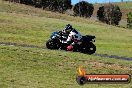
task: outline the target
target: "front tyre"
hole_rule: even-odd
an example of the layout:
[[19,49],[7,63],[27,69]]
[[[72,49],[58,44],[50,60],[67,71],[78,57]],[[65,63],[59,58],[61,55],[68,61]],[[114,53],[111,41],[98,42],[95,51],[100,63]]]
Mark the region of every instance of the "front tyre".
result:
[[49,49],[59,49],[59,44],[56,44],[58,43],[54,40],[50,40],[52,39],[48,40],[46,43],[46,47]]

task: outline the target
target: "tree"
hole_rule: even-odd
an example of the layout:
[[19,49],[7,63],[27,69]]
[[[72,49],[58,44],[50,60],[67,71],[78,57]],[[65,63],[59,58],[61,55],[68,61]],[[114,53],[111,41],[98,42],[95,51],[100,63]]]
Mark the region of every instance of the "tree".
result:
[[68,9],[71,9],[72,8],[71,1],[72,0],[43,0],[42,3],[43,9],[47,9],[53,11],[57,11],[62,13]]
[[40,8],[47,9],[51,11],[57,11],[62,13],[68,9],[71,9],[72,8],[71,1],[72,0],[7,0],[12,2],[19,1],[21,4],[32,5],[38,8]]
[[127,15],[127,26],[128,28],[132,28],[132,12],[129,12]]
[[98,20],[99,20],[108,24],[114,25],[118,25],[120,20],[121,20],[122,14],[119,7],[120,6],[109,4],[104,6],[99,7],[99,10],[97,12],[97,16]]
[[104,6],[99,7],[99,10],[97,12],[97,19],[103,22],[104,22],[104,12],[103,14],[104,10]]
[[82,1],[76,4],[75,5],[73,9],[75,17],[76,16],[87,17],[91,17],[91,16],[93,13],[94,8],[93,4],[91,4],[85,1]]
[[20,0],[21,5],[22,4],[31,5],[33,4],[33,0]]

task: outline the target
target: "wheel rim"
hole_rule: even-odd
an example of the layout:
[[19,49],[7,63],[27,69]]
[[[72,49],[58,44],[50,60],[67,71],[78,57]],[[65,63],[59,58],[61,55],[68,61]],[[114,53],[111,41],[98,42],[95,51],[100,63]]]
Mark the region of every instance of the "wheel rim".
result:
[[93,51],[95,49],[92,47],[90,47],[90,51]]
[[54,43],[53,42],[49,42],[49,45],[54,46]]
[[96,49],[96,47],[92,45],[92,47],[90,47],[88,51],[89,51],[90,55],[91,54],[95,53]]
[[95,53],[96,49],[96,47],[93,43],[89,43],[88,46],[84,47],[83,48],[83,52],[86,53],[91,54]]

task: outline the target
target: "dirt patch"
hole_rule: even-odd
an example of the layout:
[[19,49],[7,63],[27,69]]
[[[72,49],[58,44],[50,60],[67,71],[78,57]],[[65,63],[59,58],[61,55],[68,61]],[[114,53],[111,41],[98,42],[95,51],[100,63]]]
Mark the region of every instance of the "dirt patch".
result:
[[[24,44],[20,44],[8,42],[4,43],[6,42],[0,42],[0,45],[3,46],[12,46],[23,47],[32,48],[36,48],[47,49],[36,45],[30,45]],[[119,56],[115,55],[102,54],[98,54],[96,53],[92,55],[108,58],[112,58],[125,60],[132,61],[132,57]],[[69,57],[65,56],[64,58],[67,60]]]
[[[105,62],[107,63],[102,62],[93,61],[89,62],[87,62],[93,66],[91,67],[98,68],[105,67],[109,69],[116,70],[121,70],[126,71],[127,70],[132,71],[132,66],[128,66],[120,64],[111,63]],[[86,62],[85,61],[85,63],[86,63]]]

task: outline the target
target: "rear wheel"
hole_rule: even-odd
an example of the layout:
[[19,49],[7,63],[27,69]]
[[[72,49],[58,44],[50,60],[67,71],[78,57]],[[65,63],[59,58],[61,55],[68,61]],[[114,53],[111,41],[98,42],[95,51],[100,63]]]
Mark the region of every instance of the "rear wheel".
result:
[[91,41],[90,43],[83,45],[82,46],[81,52],[84,53],[92,54],[95,53],[96,49],[96,47]]
[[96,46],[92,43],[90,43],[87,48],[87,50],[88,54],[92,54],[95,53],[96,49]]
[[59,43],[55,40],[48,40],[46,43],[46,47],[49,49],[59,49]]

